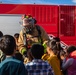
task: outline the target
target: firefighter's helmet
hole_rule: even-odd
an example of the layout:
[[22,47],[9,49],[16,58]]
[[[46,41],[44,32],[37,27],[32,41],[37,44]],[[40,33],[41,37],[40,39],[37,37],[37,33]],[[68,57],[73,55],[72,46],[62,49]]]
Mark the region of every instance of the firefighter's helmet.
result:
[[37,20],[33,17],[31,17],[33,16],[29,14],[27,15],[26,14],[22,15],[22,19],[21,17],[22,20],[26,18],[31,19],[35,20],[34,21],[34,24],[38,23],[37,22]]

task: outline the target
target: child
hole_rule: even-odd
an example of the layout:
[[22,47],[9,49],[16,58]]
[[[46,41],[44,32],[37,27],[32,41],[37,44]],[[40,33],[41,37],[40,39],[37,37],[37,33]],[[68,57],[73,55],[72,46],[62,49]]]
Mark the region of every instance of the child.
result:
[[27,72],[23,63],[15,58],[14,55],[16,48],[16,43],[14,37],[10,35],[4,35],[1,40],[0,43],[0,48],[3,52],[4,53],[6,54],[6,59],[0,63],[0,75],[27,75]]
[[30,62],[26,64],[25,63],[25,67],[26,67],[28,71],[28,75],[53,75],[53,71],[51,67],[48,63],[48,62],[43,61],[41,58],[44,53],[44,47],[42,45],[38,44],[33,44],[33,46],[32,46],[30,51],[33,58],[34,59]]
[[76,46],[71,45],[71,47],[70,45],[67,49],[67,55],[66,59],[63,60],[62,69],[64,71],[68,70],[67,71],[67,74],[70,75],[76,75]]
[[48,62],[52,67],[54,71],[55,75],[62,75],[60,65],[60,60],[59,53],[60,51],[58,45],[55,40],[51,40],[46,43],[47,47],[46,50],[47,48],[47,54],[43,55],[42,58],[42,59],[46,61],[47,59]]

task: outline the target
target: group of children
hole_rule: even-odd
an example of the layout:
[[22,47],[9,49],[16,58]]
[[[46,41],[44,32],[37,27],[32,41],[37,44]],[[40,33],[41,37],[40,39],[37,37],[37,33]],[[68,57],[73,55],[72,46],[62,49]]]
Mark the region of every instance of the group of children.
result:
[[44,53],[44,46],[40,44],[37,43],[32,45],[32,46],[27,53],[27,57],[25,57],[25,60],[23,57],[19,52],[17,49],[18,49],[17,46],[17,41],[19,34],[15,34],[17,35],[14,35],[14,37],[10,35],[4,35],[3,37],[3,34],[0,40],[0,47],[1,51],[5,54],[2,56],[6,56],[5,57],[2,61],[1,59],[0,68],[0,75],[75,75],[76,73],[76,47],[73,45],[67,47],[66,51],[66,53],[63,49],[60,44],[60,39],[56,37],[57,38],[53,38],[53,39],[46,42],[46,53]]

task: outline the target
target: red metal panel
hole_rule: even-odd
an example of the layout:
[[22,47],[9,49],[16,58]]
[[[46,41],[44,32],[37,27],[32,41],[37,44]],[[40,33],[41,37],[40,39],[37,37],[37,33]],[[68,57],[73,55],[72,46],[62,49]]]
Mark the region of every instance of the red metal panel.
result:
[[56,5],[43,5],[29,4],[0,4],[0,14],[30,14],[34,16],[37,20],[39,25],[41,25],[43,28],[44,26],[44,28],[47,32],[47,33],[51,34],[55,34],[56,35],[58,31],[58,27],[57,29],[58,23],[58,8],[60,8]]
[[59,27],[60,31],[59,29],[59,35],[61,39],[62,40],[68,44],[75,44],[76,36],[76,30],[75,32],[76,28],[75,20],[75,16],[76,10],[75,12],[76,8],[75,6],[61,5],[59,8],[60,12],[59,10],[60,19],[59,17],[60,25],[60,29]]
[[74,16],[75,22],[74,21],[75,26],[75,37],[76,35],[76,5],[75,8],[75,18]]
[[30,5],[31,13],[34,17],[35,15],[35,17],[38,21],[38,24],[44,27],[45,30],[49,33],[56,33],[57,34],[58,29],[57,31],[58,19],[58,6],[46,5],[40,5],[34,6],[33,4],[32,8]]

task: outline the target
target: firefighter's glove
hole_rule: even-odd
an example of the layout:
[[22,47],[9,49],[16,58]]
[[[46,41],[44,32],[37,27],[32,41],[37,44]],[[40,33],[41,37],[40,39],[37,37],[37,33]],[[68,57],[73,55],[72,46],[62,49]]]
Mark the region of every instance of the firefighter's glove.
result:
[[47,44],[46,46],[47,41],[46,41],[42,44],[44,47],[44,53],[46,53],[47,52],[46,47],[47,49]]
[[25,48],[24,48],[21,50],[21,54],[26,57],[27,56],[27,52]]

